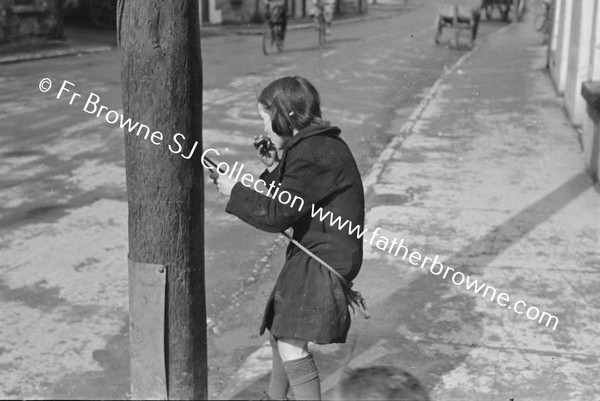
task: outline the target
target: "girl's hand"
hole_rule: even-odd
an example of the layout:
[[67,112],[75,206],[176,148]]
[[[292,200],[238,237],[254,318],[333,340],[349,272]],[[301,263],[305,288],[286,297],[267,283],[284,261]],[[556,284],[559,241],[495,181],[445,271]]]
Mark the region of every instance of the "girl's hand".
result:
[[223,195],[229,197],[234,186],[238,182],[225,175],[220,175],[216,172],[211,172],[210,177],[216,185],[218,191]]
[[271,167],[276,166],[279,161],[278,153],[276,149],[273,145],[270,140],[267,136],[256,136],[254,139],[254,145],[257,149],[261,160],[267,167]]

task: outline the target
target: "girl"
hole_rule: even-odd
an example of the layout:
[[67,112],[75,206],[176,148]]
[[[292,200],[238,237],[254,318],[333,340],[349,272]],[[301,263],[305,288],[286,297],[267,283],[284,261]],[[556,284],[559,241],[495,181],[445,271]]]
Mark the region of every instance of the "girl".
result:
[[[269,399],[284,400],[290,384],[296,399],[320,399],[320,385],[318,373],[312,354],[307,349],[308,341],[319,344],[344,343],[350,326],[349,306],[356,300],[346,284],[355,278],[361,267],[363,253],[361,236],[350,235],[347,227],[342,230],[330,223],[328,219],[319,219],[315,211],[330,212],[334,219],[340,216],[341,222],[349,221],[353,227],[364,224],[364,196],[361,178],[354,159],[347,145],[340,137],[340,130],[322,119],[319,94],[312,84],[301,76],[279,78],[267,86],[258,97],[258,112],[271,143],[259,145],[259,155],[268,168],[260,177],[267,182],[274,182],[277,188],[305,201],[301,204],[288,205],[224,176],[211,174],[220,193],[231,197],[225,210],[257,228],[270,232],[282,232],[291,227],[294,239],[300,246],[290,242],[286,252],[286,260],[266,306],[260,333],[268,328],[273,349],[273,367],[267,395]],[[343,279],[320,263],[317,259],[332,267]]]

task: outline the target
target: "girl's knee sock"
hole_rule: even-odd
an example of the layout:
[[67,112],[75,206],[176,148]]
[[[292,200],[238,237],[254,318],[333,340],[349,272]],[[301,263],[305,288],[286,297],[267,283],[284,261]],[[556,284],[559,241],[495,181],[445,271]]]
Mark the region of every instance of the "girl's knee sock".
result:
[[319,377],[317,368],[312,355],[310,354],[304,358],[286,361],[283,362],[284,367],[295,397],[298,400],[320,400],[321,398]]
[[282,361],[276,345],[272,346],[272,371],[267,394],[271,400],[285,400],[290,384]]

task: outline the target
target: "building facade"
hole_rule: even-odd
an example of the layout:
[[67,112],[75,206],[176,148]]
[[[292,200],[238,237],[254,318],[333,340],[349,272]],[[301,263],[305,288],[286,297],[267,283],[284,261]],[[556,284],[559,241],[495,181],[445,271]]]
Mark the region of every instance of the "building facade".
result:
[[557,92],[563,95],[565,107],[573,124],[581,128],[583,149],[590,171],[598,181],[600,144],[600,0],[554,0],[553,7],[553,21],[548,53],[548,66]]

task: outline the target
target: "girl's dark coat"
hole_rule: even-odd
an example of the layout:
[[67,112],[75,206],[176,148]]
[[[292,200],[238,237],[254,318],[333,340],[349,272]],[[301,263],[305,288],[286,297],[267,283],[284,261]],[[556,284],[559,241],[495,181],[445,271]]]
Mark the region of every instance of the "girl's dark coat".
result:
[[[279,194],[285,191],[302,199],[286,205],[239,183],[234,186],[226,210],[255,227],[270,232],[281,232],[292,226],[294,232],[293,237],[332,267],[349,281],[353,280],[360,270],[363,254],[361,233],[364,222],[364,195],[361,178],[353,156],[344,141],[339,137],[340,131],[338,127],[312,126],[302,130],[293,137],[284,151],[279,166],[273,172],[263,174],[262,178],[268,183],[272,180],[279,184]],[[350,315],[344,294],[338,279],[323,266],[290,242],[286,254],[286,260],[267,304],[260,333],[264,334],[265,326],[277,338],[295,338],[322,344],[345,341],[350,324]],[[320,207],[324,213],[331,212],[322,222],[319,214],[313,215]],[[286,203],[288,195],[282,195],[281,200]],[[350,229],[360,226],[351,235]]]

